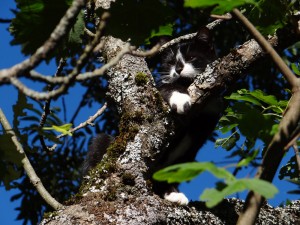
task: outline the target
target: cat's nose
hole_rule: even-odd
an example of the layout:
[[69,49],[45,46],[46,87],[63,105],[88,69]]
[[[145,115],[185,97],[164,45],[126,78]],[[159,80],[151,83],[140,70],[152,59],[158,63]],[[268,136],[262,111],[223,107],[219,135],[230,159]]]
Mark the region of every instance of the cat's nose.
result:
[[183,69],[184,66],[183,63],[179,62],[176,64],[175,70],[179,75]]

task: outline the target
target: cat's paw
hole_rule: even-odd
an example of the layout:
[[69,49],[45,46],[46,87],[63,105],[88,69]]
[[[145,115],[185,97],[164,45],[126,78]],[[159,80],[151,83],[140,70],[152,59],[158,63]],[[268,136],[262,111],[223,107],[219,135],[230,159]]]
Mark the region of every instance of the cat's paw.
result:
[[168,201],[176,203],[180,205],[187,205],[189,202],[188,198],[182,193],[180,192],[172,192],[164,195],[164,199],[168,200]]
[[176,111],[179,114],[183,114],[187,112],[191,107],[191,98],[188,94],[182,93],[175,91],[174,91],[171,96],[169,100],[169,103],[172,109]]

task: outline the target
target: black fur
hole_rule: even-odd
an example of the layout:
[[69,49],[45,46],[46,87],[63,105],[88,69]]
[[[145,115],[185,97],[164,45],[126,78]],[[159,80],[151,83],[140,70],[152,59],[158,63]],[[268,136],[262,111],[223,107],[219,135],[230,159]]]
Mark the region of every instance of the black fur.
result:
[[86,159],[84,161],[82,167],[82,175],[84,176],[88,174],[89,170],[95,167],[102,159],[104,154],[105,154],[108,147],[113,140],[114,138],[111,136],[104,133],[99,134],[93,138],[92,142],[89,146],[89,147]]
[[[191,108],[189,104],[184,104],[184,114],[175,116],[176,122],[176,136],[172,139],[169,147],[162,150],[159,157],[150,168],[152,173],[160,169],[173,164],[193,161],[200,147],[202,146],[212,133],[220,116],[220,103],[216,99],[212,99],[207,102],[207,106],[199,111],[196,106]],[[180,60],[176,59],[176,52],[180,50],[185,62],[190,64],[197,69],[197,73],[202,72],[208,64],[213,61],[216,57],[212,43],[212,39],[207,28],[201,28],[197,34],[192,40],[181,43],[165,50],[161,55],[162,71],[163,71],[161,83],[158,87],[162,96],[168,103],[173,93],[178,92],[188,95],[187,87],[194,81],[195,73],[188,76],[181,76],[180,73],[183,69],[184,65]],[[84,174],[87,174],[88,170],[96,165],[102,158],[109,144],[113,139],[110,135],[100,134],[93,141],[89,149],[88,156],[84,163],[83,168]],[[177,186],[159,182],[159,183],[154,182],[154,191],[163,196],[166,192],[175,191]],[[175,77],[168,77],[168,73],[173,65],[177,74]],[[177,111],[176,104],[171,106],[173,110]]]

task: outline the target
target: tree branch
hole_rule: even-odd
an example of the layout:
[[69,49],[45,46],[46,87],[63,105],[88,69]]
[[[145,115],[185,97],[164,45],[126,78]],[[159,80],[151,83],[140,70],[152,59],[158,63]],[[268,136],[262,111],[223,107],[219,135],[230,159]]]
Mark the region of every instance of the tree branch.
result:
[[[37,100],[45,100],[56,97],[65,92],[69,86],[73,83],[90,56],[94,48],[99,44],[102,33],[102,31],[104,28],[106,23],[106,19],[107,19],[109,15],[108,13],[104,13],[98,26],[97,31],[94,38],[91,43],[86,46],[83,52],[77,61],[76,65],[70,74],[62,79],[64,83],[58,88],[54,90],[47,92],[39,92],[32,90],[26,86],[16,77],[15,76],[9,77],[10,82],[14,85],[23,93],[29,97],[33,98]],[[36,74],[34,75],[40,77],[40,75]],[[46,79],[50,80],[50,77]],[[0,70],[0,74],[1,76],[1,72]]]
[[56,201],[49,193],[45,188],[42,183],[40,179],[35,172],[35,171],[25,153],[23,148],[18,140],[16,135],[6,118],[3,112],[0,107],[0,123],[2,124],[3,128],[8,135],[9,133],[12,137],[12,140],[17,149],[17,151],[23,155],[23,159],[21,161],[25,171],[27,174],[31,182],[37,190],[38,192],[45,201],[49,205],[56,210],[63,208],[63,205]]
[[[279,126],[279,130],[269,145],[263,159],[262,164],[258,169],[256,177],[262,179],[272,182],[279,165],[285,152],[285,147],[293,137],[294,132],[297,128],[298,124],[300,121],[300,79],[296,77],[267,40],[262,36],[252,24],[238,9],[234,9],[233,13],[247,28],[262,47],[271,57],[290,85],[291,85],[293,94],[290,100],[285,114]],[[254,224],[259,212],[264,199],[262,196],[254,192],[250,192],[248,195],[243,212],[240,216],[237,224],[241,225],[246,224]]]
[[[173,134],[174,121],[168,106],[164,102],[157,91],[151,74],[143,58],[125,54],[107,73],[109,81],[109,96],[114,101],[118,111],[122,116],[119,123],[120,133],[110,147],[99,165],[89,173],[89,177],[82,186],[80,193],[81,199],[76,199],[76,203],[61,212],[52,219],[44,220],[41,224],[65,224],[66,214],[68,219],[74,223],[74,211],[77,215],[75,224],[86,224],[100,221],[104,223],[131,224],[234,224],[238,218],[238,214],[242,209],[242,201],[225,200],[225,204],[210,210],[205,207],[197,207],[197,204],[204,206],[204,203],[192,203],[186,207],[178,207],[160,198],[153,193],[150,180],[150,170],[152,163],[169,143],[170,138]],[[200,103],[218,92],[222,92],[242,77],[246,70],[256,61],[266,55],[255,41],[251,40],[224,57],[208,66],[205,72],[199,75],[189,89],[194,101]],[[264,205],[258,220],[261,223],[271,219],[273,224],[280,224],[288,220],[293,224],[299,222],[298,202],[295,202],[276,219],[270,217],[271,207]],[[102,51],[109,62],[117,56],[128,44],[118,39],[110,37],[103,37],[103,44]],[[138,83],[135,79],[137,74],[144,76],[144,82]],[[278,45],[278,37],[273,37],[269,40],[272,45]],[[230,206],[226,203],[234,201],[233,205]],[[298,37],[290,41],[293,43]]]
[[[49,114],[50,114],[50,110],[51,98],[47,100],[46,99],[43,109],[43,113],[40,120],[39,127],[41,130],[44,126],[46,121]],[[54,76],[55,77],[59,76],[61,73],[66,62],[65,59],[62,58],[59,63],[58,67]],[[42,134],[39,134],[39,137],[42,148],[46,150],[47,151],[52,151],[52,148],[48,148],[45,142],[44,138]],[[47,88],[48,90],[48,92],[53,90],[54,86],[49,84]]]
[[0,83],[5,82],[18,76],[31,70],[37,66],[42,60],[46,58],[51,51],[56,47],[58,43],[67,33],[70,27],[72,26],[75,19],[81,9],[85,4],[85,0],[74,0],[71,6],[63,17],[50,36],[50,38],[39,48],[36,51],[30,58],[8,69],[4,69],[0,70]]
[[246,27],[256,40],[262,47],[271,57],[276,64],[278,68],[285,77],[292,88],[292,92],[295,89],[299,88],[299,79],[294,75],[290,69],[270,44],[261,34],[247,18],[237,9],[233,9],[233,13]]
[[[88,125],[92,125],[95,120],[96,119],[101,115],[102,115],[104,111],[105,111],[107,107],[107,103],[104,103],[104,104],[94,115],[89,117],[89,119],[79,124],[78,126],[74,128],[69,130],[70,133],[73,133],[78,130],[82,128],[87,126]],[[68,134],[62,134],[58,136],[56,137],[59,138],[66,136]]]

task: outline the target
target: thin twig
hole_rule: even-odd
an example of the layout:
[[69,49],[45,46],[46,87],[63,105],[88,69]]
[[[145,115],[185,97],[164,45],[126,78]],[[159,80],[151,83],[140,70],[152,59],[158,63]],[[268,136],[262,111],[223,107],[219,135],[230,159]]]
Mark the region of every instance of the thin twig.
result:
[[[50,113],[50,108],[51,100],[53,99],[49,98],[51,99],[46,100],[43,109],[44,111],[41,117],[39,125],[39,129],[41,129],[43,128],[47,118]],[[54,76],[55,77],[60,76],[61,73],[66,63],[66,60],[63,58],[62,58],[59,63],[58,67]],[[53,149],[48,147],[45,142],[44,137],[42,134],[39,134],[39,137],[41,145],[45,150],[50,151]],[[54,86],[53,84],[49,84],[47,88],[49,92],[53,90]]]
[[95,35],[94,33],[89,30],[89,29],[85,27],[84,29],[85,33],[92,37],[96,36]]
[[[77,127],[74,128],[69,130],[70,133],[73,133],[79,129],[80,129],[87,126],[88,125],[93,125],[93,123],[95,120],[96,119],[101,115],[102,115],[104,111],[105,111],[107,107],[107,103],[104,103],[104,104],[94,115],[89,117],[89,119],[84,122],[80,123]],[[56,137],[59,138],[60,138],[67,135],[68,134],[62,134],[58,136]]]
[[56,210],[60,209],[64,206],[63,205],[54,199],[45,188],[42,183],[40,179],[35,172],[35,171],[26,155],[22,146],[18,140],[18,139],[15,133],[12,129],[3,112],[0,107],[0,121],[6,133],[11,135],[12,140],[17,149],[17,151],[23,155],[23,159],[21,161],[25,171],[27,174],[31,182],[37,190],[38,192],[41,196],[50,206]]
[[[170,41],[161,46],[161,49],[160,47],[159,52],[161,52],[165,49],[171,46],[186,40],[189,40],[196,36],[197,33],[195,32],[196,33],[192,33],[185,35],[181,36],[177,38],[173,39]],[[218,19],[212,22],[205,26],[207,27],[207,28],[211,30],[213,29],[222,22],[225,20],[223,19]]]
[[232,15],[229,13],[224,14],[226,15],[219,15],[211,14],[210,17],[216,19],[228,20],[232,19]]
[[0,18],[0,23],[11,23],[12,21],[12,19],[6,19]]
[[94,72],[89,72],[81,74],[77,76],[77,80],[84,80],[99,76],[103,75],[107,70],[118,63],[123,56],[124,55],[132,51],[130,44],[128,44],[130,43],[126,44],[124,48],[112,59],[107,63],[100,68],[93,71]]
[[143,57],[147,57],[152,56],[158,52],[161,46],[158,44],[157,44],[150,49],[151,50],[145,51],[138,51],[132,50],[129,54],[133,55],[134,56]]

